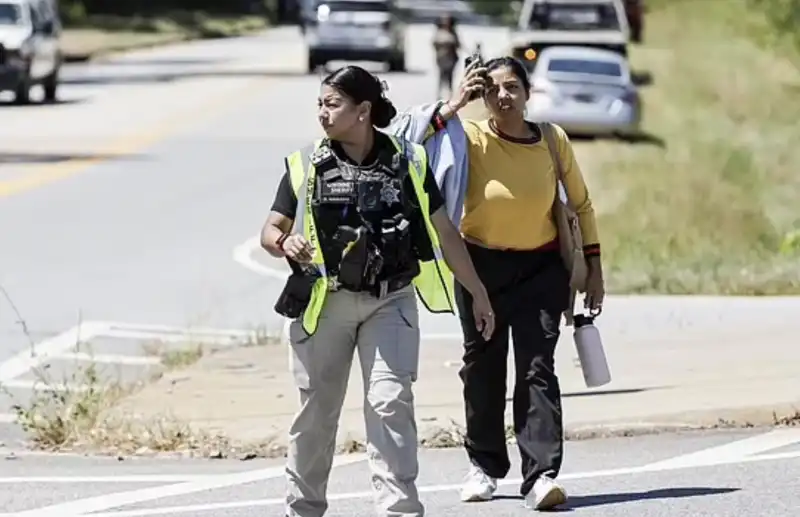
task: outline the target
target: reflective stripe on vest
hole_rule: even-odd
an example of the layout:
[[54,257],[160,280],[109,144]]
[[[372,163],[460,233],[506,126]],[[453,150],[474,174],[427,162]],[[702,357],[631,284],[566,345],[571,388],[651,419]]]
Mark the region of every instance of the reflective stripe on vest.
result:
[[[419,262],[420,272],[413,281],[416,293],[427,310],[434,313],[454,313],[454,281],[452,273],[444,260],[438,235],[431,221],[429,211],[429,198],[424,189],[424,181],[427,168],[427,156],[423,146],[395,138],[389,135],[395,147],[407,157],[409,164],[409,172],[417,199],[434,253],[434,260]],[[311,204],[316,174],[315,167],[309,162],[309,157],[321,143],[321,138],[312,145],[291,154],[287,158],[291,184],[297,198],[297,205],[294,223],[294,231],[301,232],[314,248],[312,263],[320,273],[320,277],[313,286],[310,303],[302,315],[302,325],[305,332],[310,335],[316,332],[318,322],[328,290],[328,280],[325,268],[325,262],[320,246]]]

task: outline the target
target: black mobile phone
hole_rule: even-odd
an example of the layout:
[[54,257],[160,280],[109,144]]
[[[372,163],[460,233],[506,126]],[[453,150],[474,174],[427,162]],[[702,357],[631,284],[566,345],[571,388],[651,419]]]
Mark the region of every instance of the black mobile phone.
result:
[[[465,58],[464,66],[465,70],[469,69],[473,64],[473,63],[477,63],[478,68],[479,67],[483,66],[483,59],[480,53],[476,50]],[[472,92],[469,98],[470,102],[482,97],[485,92]],[[484,80],[488,79],[484,74]]]
[[464,65],[465,69],[469,68],[473,62],[477,62],[480,67],[483,63],[481,54],[476,51],[467,56],[465,59]]

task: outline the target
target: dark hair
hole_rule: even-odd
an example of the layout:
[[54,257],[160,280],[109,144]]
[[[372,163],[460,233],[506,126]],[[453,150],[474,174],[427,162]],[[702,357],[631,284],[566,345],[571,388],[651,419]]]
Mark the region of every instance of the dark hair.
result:
[[446,29],[454,33],[456,26],[456,22],[455,18],[449,15],[442,15],[437,19],[435,24],[437,29]]
[[487,73],[497,69],[506,67],[510,69],[515,76],[520,80],[526,92],[530,92],[531,85],[528,73],[526,68],[520,60],[510,56],[505,56],[503,57],[495,58],[488,61],[485,65]]
[[357,103],[367,101],[371,102],[371,123],[378,128],[386,128],[397,114],[397,111],[391,102],[384,95],[384,85],[380,79],[361,67],[349,65],[335,71],[322,80],[322,84],[330,86],[337,89]]

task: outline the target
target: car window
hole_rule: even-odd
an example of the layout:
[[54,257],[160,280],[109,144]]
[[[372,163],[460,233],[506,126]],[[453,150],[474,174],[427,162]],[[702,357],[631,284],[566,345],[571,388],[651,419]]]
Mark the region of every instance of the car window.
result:
[[337,1],[332,1],[328,2],[323,2],[319,5],[327,5],[330,11],[361,12],[386,12],[390,11],[389,4],[388,2],[359,2]]
[[0,3],[0,25],[15,25],[21,22],[21,12],[18,6],[13,4]]
[[593,60],[571,59],[551,59],[548,64],[548,72],[565,73],[575,73],[599,75],[614,77],[621,77],[623,73],[621,65],[611,61]]
[[547,30],[621,30],[620,21],[613,3],[601,1],[575,4],[549,3],[542,3],[534,6],[529,24],[529,28]]

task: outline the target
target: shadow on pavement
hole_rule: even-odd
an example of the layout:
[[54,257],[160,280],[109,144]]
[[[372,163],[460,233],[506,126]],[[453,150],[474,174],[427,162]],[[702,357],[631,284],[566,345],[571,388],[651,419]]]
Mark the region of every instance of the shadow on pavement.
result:
[[636,135],[625,135],[607,136],[609,137],[575,134],[567,134],[572,141],[579,142],[589,142],[605,140],[618,140],[625,143],[632,144],[645,144],[654,145],[662,149],[666,149],[667,145],[665,140],[658,136],[644,131],[643,131]]
[[[322,76],[323,72],[319,71],[311,73],[301,70],[276,70],[255,69],[251,70],[234,70],[192,71],[136,74],[111,74],[81,75],[74,77],[65,77],[61,80],[61,84],[72,85],[116,85],[172,82],[181,80],[202,78],[213,79],[217,78],[298,77],[311,77],[316,78]],[[426,70],[410,70],[402,74],[411,75],[426,75]],[[381,75],[401,75],[402,73],[377,72]]]
[[631,80],[635,86],[642,87],[649,86],[653,84],[654,80],[652,73],[648,71],[631,70]]
[[647,144],[654,145],[662,149],[666,149],[667,145],[665,140],[655,135],[645,132],[641,132],[640,134],[623,137],[620,139],[628,143],[635,144]]
[[685,487],[684,487],[680,488],[665,488],[639,492],[618,493],[589,495],[585,496],[571,496],[568,502],[567,508],[580,508],[625,503],[637,501],[642,501],[662,499],[674,499],[703,496],[709,496],[725,494],[742,490],[738,488]]
[[[731,493],[742,489],[738,488],[684,487],[686,488],[667,488],[638,492],[617,493],[588,495],[584,496],[578,495],[572,495],[565,506],[548,512],[553,513],[569,512],[574,509],[651,500],[672,499],[709,496]],[[492,499],[503,500],[523,500],[523,496],[515,495],[495,495]]]
[[60,99],[53,102],[46,102],[33,100],[28,104],[16,104],[10,100],[6,100],[0,101],[0,109],[10,109],[14,108],[21,109],[29,109],[39,107],[63,106],[70,105],[79,104],[87,101],[89,99],[82,99],[75,98],[71,99]]
[[66,162],[70,161],[91,160],[104,161],[124,158],[129,159],[137,158],[137,155],[117,154],[89,153],[57,153],[39,152],[35,153],[27,152],[16,152],[0,151],[0,165],[15,164],[49,164]]
[[[561,394],[561,398],[591,397],[596,396],[619,395],[640,393],[654,390],[665,389],[669,387],[648,387],[646,388],[627,388],[598,390],[591,390],[572,392],[566,392]],[[507,397],[505,402],[513,402],[513,397]]]
[[124,59],[114,59],[106,61],[96,61],[99,65],[122,66],[175,66],[198,65],[208,65],[220,63],[227,60],[220,58],[181,58],[143,59],[128,58]]
[[563,398],[582,397],[629,394],[640,393],[658,389],[663,389],[663,387],[651,387],[649,388],[638,388],[618,389],[596,390],[590,390],[578,392],[570,392],[561,394]]

